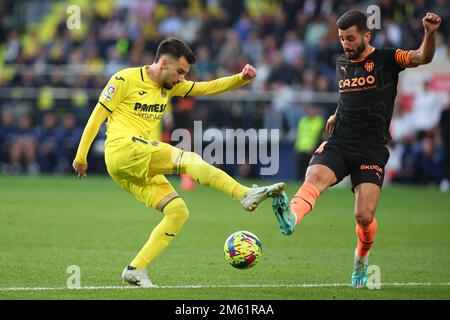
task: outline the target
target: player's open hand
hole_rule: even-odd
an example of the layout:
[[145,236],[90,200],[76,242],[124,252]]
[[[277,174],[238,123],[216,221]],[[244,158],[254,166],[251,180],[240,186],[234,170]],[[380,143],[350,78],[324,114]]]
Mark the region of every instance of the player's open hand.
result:
[[244,80],[252,80],[255,76],[256,78],[256,70],[253,65],[247,64],[246,64],[242,70],[242,76]]
[[423,25],[426,31],[429,31],[434,32],[438,29],[440,25],[442,20],[441,19],[439,16],[433,13],[427,12],[427,13],[423,19],[422,20]]
[[330,116],[328,120],[327,119],[326,127],[326,131],[331,134],[334,128],[335,123],[336,119],[336,115],[335,114],[331,116]]
[[82,164],[75,161],[74,161],[72,165],[73,169],[74,169],[75,173],[77,173],[79,179],[80,179],[86,176],[87,166],[87,164]]

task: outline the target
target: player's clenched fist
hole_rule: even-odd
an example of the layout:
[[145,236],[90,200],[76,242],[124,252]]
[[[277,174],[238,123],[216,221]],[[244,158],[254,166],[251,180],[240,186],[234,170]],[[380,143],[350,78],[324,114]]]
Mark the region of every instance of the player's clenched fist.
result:
[[244,80],[250,80],[256,77],[256,70],[252,65],[248,64],[246,64],[243,69],[242,72],[242,76]]
[[423,19],[422,20],[423,25],[426,31],[436,31],[439,27],[441,23],[441,18],[437,15],[433,13],[427,12],[427,13]]
[[72,165],[73,168],[76,173],[78,174],[78,178],[80,179],[86,176],[87,166],[87,164],[82,164],[75,161],[74,161]]

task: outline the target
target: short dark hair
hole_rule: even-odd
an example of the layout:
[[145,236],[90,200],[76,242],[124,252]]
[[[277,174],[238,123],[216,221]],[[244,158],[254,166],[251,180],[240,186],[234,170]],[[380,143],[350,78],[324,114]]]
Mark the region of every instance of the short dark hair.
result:
[[156,54],[155,58],[155,62],[158,62],[162,55],[169,55],[178,59],[182,56],[186,58],[187,62],[190,64],[194,64],[196,61],[196,56],[186,43],[182,40],[174,37],[170,37],[162,41],[159,45]]
[[353,26],[357,27],[358,32],[362,32],[364,33],[370,30],[368,29],[367,24],[367,17],[364,13],[364,12],[357,10],[352,10],[343,14],[337,21],[337,27],[342,30],[345,30]]

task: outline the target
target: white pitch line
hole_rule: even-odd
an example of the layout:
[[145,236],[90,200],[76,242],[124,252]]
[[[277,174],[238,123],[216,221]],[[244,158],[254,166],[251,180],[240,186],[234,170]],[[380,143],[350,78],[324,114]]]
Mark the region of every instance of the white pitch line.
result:
[[[147,289],[198,289],[221,288],[306,288],[329,287],[350,287],[350,283],[333,283],[323,284],[317,283],[319,284],[254,284],[232,285],[182,285],[160,286],[155,286]],[[78,288],[56,287],[22,287],[0,288],[0,291],[45,291],[68,290],[117,290],[142,289],[138,287],[132,286],[85,286]],[[396,282],[392,283],[382,283],[381,286],[395,287],[400,286],[450,286],[450,283],[417,283],[419,282],[401,283]]]

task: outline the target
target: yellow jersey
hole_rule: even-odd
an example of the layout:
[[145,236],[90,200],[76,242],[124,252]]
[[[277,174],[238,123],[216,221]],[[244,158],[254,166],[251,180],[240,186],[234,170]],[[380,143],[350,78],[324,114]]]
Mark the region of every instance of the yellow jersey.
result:
[[170,90],[165,89],[148,77],[146,69],[148,66],[134,68],[128,68],[120,71],[113,75],[99,97],[99,103],[110,112],[107,123],[107,141],[113,139],[125,136],[134,136],[149,139],[150,133],[157,128],[167,107],[169,99],[174,96],[203,95],[207,95],[216,94],[242,86],[249,82],[243,79],[241,74],[221,78],[207,82],[197,82],[185,80],[176,85]]
[[107,139],[105,143],[121,137],[139,137],[150,140],[152,136],[152,131],[157,130],[170,98],[174,96],[203,95],[210,95],[217,94],[244,86],[252,81],[243,79],[242,73],[205,82],[197,82],[185,80],[177,84],[170,90],[163,89],[159,84],[148,77],[147,70],[148,66],[129,68],[120,71],[113,75],[102,92],[98,102],[86,125],[74,160],[79,163],[85,164],[90,146],[106,116],[103,116],[95,110],[107,109]]

